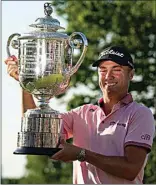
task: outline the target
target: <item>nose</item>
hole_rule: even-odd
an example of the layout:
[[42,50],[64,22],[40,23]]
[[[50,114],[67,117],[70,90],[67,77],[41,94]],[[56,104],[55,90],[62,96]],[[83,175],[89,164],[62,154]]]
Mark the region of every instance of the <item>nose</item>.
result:
[[112,71],[113,70],[108,70],[106,74],[105,79],[112,79],[113,78]]

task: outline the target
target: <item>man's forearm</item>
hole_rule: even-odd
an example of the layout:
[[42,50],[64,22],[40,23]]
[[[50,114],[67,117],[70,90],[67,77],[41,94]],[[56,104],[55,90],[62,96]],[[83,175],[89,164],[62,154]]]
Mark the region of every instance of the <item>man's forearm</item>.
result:
[[22,91],[22,114],[24,114],[27,110],[28,109],[32,109],[36,108],[35,102],[34,101],[32,95],[27,92],[23,90]]
[[133,164],[127,161],[126,157],[110,156],[104,156],[100,154],[95,153],[87,150],[86,153],[86,161],[91,164],[104,171],[111,174],[112,175],[122,178],[124,178],[128,180],[134,180],[135,176],[136,176],[135,172],[134,167],[135,164]]

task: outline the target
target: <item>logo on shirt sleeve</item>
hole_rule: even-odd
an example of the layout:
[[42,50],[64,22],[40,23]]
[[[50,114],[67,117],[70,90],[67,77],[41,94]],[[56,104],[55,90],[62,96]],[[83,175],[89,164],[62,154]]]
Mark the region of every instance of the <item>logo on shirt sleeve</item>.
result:
[[141,134],[141,139],[146,140],[150,140],[151,136],[148,134],[143,134],[142,136]]

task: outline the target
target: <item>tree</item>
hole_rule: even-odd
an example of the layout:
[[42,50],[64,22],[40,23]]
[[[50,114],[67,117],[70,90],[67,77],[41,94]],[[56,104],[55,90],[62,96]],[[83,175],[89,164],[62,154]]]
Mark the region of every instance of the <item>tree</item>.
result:
[[[120,45],[124,45],[128,48],[131,53],[133,57],[135,62],[136,74],[135,80],[132,82],[130,90],[135,94],[135,99],[140,102],[141,102],[154,109],[154,116],[155,114],[155,107],[153,99],[156,98],[155,91],[156,93],[156,81],[155,77],[156,63],[155,56],[156,58],[156,32],[155,28],[156,24],[155,20],[156,16],[152,6],[153,5],[149,0],[148,2],[142,1],[94,1],[81,1],[81,3],[77,3],[77,1],[72,1],[68,0],[66,1],[53,1],[53,5],[54,5],[56,9],[58,14],[66,19],[68,23],[68,27],[67,31],[69,34],[74,31],[79,31],[84,32],[88,39],[89,45],[85,60],[76,74],[72,76],[72,83],[74,87],[76,87],[81,84],[83,84],[93,91],[97,91],[99,89],[97,81],[97,72],[91,68],[91,63],[97,59],[98,55],[102,49],[108,46],[116,44]],[[83,99],[85,103],[92,102],[95,97],[85,100],[85,95]],[[75,107],[71,100],[69,103],[71,108]],[[73,96],[73,101],[76,98]],[[87,72],[87,79],[86,76],[86,70]]]
[[20,179],[16,178],[2,178],[1,180],[1,184],[20,184]]
[[65,183],[67,184],[72,183],[72,165],[71,163],[69,164],[58,162],[53,161],[47,156],[37,156],[29,155],[31,156],[27,156],[26,173],[24,177],[20,179],[20,183],[23,184],[61,184]]
[[152,184],[156,183],[156,154],[155,156],[156,152],[156,138],[155,136],[154,141],[151,154],[149,156],[149,162],[148,162],[145,170],[144,183],[147,184]]

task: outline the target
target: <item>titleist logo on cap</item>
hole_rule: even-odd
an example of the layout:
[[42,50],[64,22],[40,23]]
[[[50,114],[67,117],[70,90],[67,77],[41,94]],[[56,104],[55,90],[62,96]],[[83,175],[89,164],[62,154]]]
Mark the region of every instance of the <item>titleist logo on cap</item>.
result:
[[120,56],[120,57],[124,57],[124,54],[117,51],[111,50],[107,50],[103,51],[100,55],[99,58],[102,56],[109,54]]

